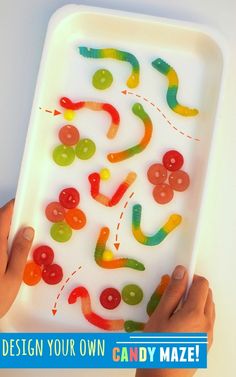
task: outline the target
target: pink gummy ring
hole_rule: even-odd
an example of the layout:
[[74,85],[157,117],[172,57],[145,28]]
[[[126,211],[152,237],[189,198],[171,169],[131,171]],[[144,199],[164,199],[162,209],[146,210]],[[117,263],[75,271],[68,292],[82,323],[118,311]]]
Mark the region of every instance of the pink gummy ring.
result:
[[172,188],[177,191],[181,191],[180,192],[184,191],[189,187],[190,181],[189,176],[186,172],[179,170],[180,171],[176,171],[170,174],[169,179],[169,183]]
[[67,146],[72,146],[77,144],[80,138],[80,135],[78,129],[74,126],[70,125],[66,125],[62,127],[59,132],[59,138],[62,143]]
[[46,216],[48,220],[55,223],[56,222],[60,222],[64,220],[65,215],[65,211],[62,205],[58,202],[52,202],[48,204],[45,211]]
[[62,279],[63,277],[63,272],[61,267],[57,264],[51,264],[44,267],[42,273],[42,278],[47,284],[52,285],[58,284]]
[[167,171],[165,167],[161,164],[160,163],[156,163],[156,164],[151,165],[148,170],[147,175],[149,182],[155,185],[161,183],[163,183],[166,179],[167,175]]
[[100,302],[103,307],[110,310],[114,309],[120,304],[121,300],[121,295],[119,291],[117,289],[113,288],[107,288],[103,290],[100,296]]
[[182,154],[175,150],[171,150],[167,152],[164,155],[162,160],[163,164],[167,170],[171,171],[175,171],[181,169],[182,165],[183,167],[184,159],[182,155]]
[[33,258],[34,262],[40,266],[43,265],[49,265],[53,262],[54,256],[54,254],[53,249],[46,245],[42,245],[35,249],[33,253]]
[[80,199],[80,195],[78,191],[74,188],[70,187],[71,188],[67,188],[63,189],[59,195],[59,200],[62,206],[67,209],[71,209],[76,208],[79,203]]
[[174,193],[172,187],[169,185],[165,183],[163,183],[155,186],[153,190],[153,196],[155,201],[160,204],[165,204],[171,201],[173,197]]

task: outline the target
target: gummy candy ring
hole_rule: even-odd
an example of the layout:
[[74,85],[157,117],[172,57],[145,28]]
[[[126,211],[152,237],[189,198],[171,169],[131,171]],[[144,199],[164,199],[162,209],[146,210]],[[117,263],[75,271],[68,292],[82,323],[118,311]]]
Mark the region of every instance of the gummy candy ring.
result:
[[103,307],[110,310],[114,309],[120,304],[121,298],[120,292],[117,289],[113,288],[105,288],[101,293],[100,298],[100,302]]

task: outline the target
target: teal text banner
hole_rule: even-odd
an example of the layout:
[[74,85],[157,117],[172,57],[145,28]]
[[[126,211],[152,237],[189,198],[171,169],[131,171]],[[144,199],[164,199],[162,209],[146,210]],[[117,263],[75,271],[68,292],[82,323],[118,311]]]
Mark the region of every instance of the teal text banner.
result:
[[0,368],[207,368],[207,333],[134,333],[130,334],[126,333],[0,333]]

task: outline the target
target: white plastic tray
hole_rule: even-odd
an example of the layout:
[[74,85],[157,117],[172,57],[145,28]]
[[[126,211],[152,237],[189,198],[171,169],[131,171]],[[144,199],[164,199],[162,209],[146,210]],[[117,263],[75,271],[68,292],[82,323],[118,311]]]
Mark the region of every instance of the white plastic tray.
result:
[[[68,296],[72,289],[79,285],[85,286],[90,293],[93,310],[104,318],[146,321],[146,304],[163,274],[170,273],[176,264],[184,264],[192,276],[197,249],[198,235],[201,224],[201,209],[204,204],[204,194],[210,149],[215,131],[223,75],[224,47],[220,37],[212,31],[197,25],[129,13],[74,5],[69,5],[58,10],[51,19],[47,34],[32,112],[16,199],[10,239],[21,226],[30,224],[36,229],[34,247],[39,244],[48,244],[54,248],[56,262],[63,266],[64,280],[56,286],[49,286],[42,281],[34,287],[23,285],[13,308],[4,321],[4,331],[101,331],[88,323],[82,314],[80,300],[72,306],[67,303]],[[65,96],[75,101],[81,100],[107,102],[115,106],[119,111],[121,122],[117,137],[112,140],[105,138],[110,118],[103,112],[81,111],[71,123],[78,127],[82,137],[88,137],[96,142],[97,149],[95,157],[85,162],[77,159],[70,167],[62,168],[55,164],[51,156],[54,148],[58,143],[58,131],[66,122],[62,114],[54,116],[45,109],[63,111],[59,104],[60,98]],[[81,194],[80,208],[86,213],[88,224],[82,231],[74,231],[71,241],[62,244],[54,241],[50,236],[50,224],[43,213],[47,204],[56,200],[62,188],[75,186]],[[181,152],[185,159],[183,168],[190,176],[191,184],[187,191],[175,194],[174,198],[169,204],[159,205],[153,200],[152,193],[153,186],[147,180],[146,171],[152,163],[161,161],[163,154],[171,148]],[[110,181],[101,181],[101,191],[109,196],[130,170],[136,171],[138,178],[117,206],[110,208],[105,207],[93,200],[90,195],[87,176],[94,171],[108,166],[112,174]],[[143,206],[142,226],[144,233],[153,234],[163,225],[172,213],[180,213],[183,218],[181,225],[158,246],[143,246],[135,240],[131,232],[132,206],[139,203]],[[94,250],[101,226],[109,226],[111,233],[107,244],[116,256],[125,256],[136,259],[144,264],[146,269],[142,272],[126,268],[107,270],[100,267],[94,262]],[[117,164],[110,164],[106,158],[107,153],[134,145],[142,137],[143,127],[130,110],[135,101],[141,103],[153,122],[153,137],[148,147],[144,152]],[[141,71],[139,87],[131,89],[126,86],[127,77],[131,74],[129,64],[109,59],[85,59],[76,50],[79,45],[97,48],[111,47],[134,54],[140,63]],[[184,117],[176,114],[166,104],[167,79],[151,67],[151,62],[159,56],[178,71],[179,83],[178,100],[186,106],[199,108],[198,117]],[[141,304],[132,307],[123,302],[114,311],[104,310],[99,301],[99,294],[104,288],[112,286],[121,291],[122,287],[130,283],[138,284],[144,290],[144,298]],[[92,75],[98,68],[108,68],[112,73],[115,81],[109,90],[97,91],[91,84]],[[114,247],[117,233],[120,246],[118,252]],[[57,315],[51,315],[56,302]]]

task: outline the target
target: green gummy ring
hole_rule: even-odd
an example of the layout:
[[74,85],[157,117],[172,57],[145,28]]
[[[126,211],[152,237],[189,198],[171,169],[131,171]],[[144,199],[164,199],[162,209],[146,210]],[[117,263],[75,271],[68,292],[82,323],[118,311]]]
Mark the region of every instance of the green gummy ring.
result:
[[110,71],[109,71],[105,69],[98,69],[94,74],[92,80],[93,85],[96,89],[103,90],[104,90],[110,87],[113,81],[113,77]]
[[75,158],[75,152],[73,148],[71,147],[66,146],[62,144],[56,147],[53,152],[53,159],[55,162],[57,164],[61,166],[67,166],[73,163],[73,162]]
[[84,138],[86,139],[81,139],[76,146],[75,151],[76,154],[79,159],[83,160],[87,160],[91,158],[94,154],[96,150],[96,146],[94,142],[90,139]]
[[126,285],[122,290],[122,298],[124,302],[130,305],[136,305],[140,303],[142,301],[143,297],[143,293],[142,289],[138,286],[134,284],[128,284],[130,285]]
[[55,241],[60,242],[68,242],[72,235],[72,229],[64,222],[59,222],[54,224],[53,224],[50,231],[51,236]]

